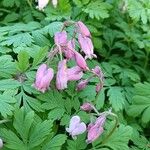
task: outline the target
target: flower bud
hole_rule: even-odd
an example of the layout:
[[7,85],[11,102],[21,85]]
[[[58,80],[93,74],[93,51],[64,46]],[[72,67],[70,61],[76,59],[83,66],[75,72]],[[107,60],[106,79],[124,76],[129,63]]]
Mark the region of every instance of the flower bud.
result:
[[90,37],[91,37],[90,31],[89,30],[83,22],[79,21],[77,22],[77,26],[78,28],[80,33],[85,36]]
[[92,68],[93,73],[97,75],[100,79],[102,81],[104,81],[104,75],[100,67],[98,66],[96,66],[93,70]]
[[53,69],[51,68],[48,69],[48,66],[46,64],[42,64],[38,69],[36,75],[36,77],[35,82],[33,86],[38,90],[44,93],[49,87],[51,80],[53,79],[54,73]]
[[82,90],[87,86],[88,82],[88,80],[81,80],[78,84],[76,89],[78,90],[76,91],[81,91]]
[[91,104],[87,102],[88,103],[84,103],[81,107],[80,106],[81,110],[88,111],[88,112],[92,110],[93,108]]
[[74,66],[74,67],[67,69],[67,77],[69,81],[81,80],[80,79],[82,78],[83,74],[82,69],[78,66]]
[[56,45],[61,45],[62,46],[67,44],[67,35],[66,31],[61,31],[63,32],[57,32],[54,37],[54,41]]
[[103,83],[98,83],[96,86],[96,91],[98,94],[99,90],[100,92],[103,87]]

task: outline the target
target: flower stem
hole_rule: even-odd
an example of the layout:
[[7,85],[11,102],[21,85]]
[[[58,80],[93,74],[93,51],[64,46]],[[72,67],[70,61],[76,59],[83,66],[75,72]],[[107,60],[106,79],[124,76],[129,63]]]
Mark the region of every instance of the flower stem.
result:
[[0,124],[2,124],[10,121],[11,120],[0,120]]
[[115,120],[115,124],[113,128],[110,132],[104,139],[101,144],[107,143],[106,142],[111,136],[114,132],[118,125],[118,117],[115,115],[111,113],[111,116],[112,114]]

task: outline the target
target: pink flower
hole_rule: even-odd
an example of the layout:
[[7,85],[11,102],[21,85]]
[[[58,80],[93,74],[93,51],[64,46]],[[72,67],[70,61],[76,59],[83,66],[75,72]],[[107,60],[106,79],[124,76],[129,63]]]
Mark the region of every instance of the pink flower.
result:
[[100,67],[98,66],[96,66],[93,70],[92,68],[93,73],[97,75],[100,79],[102,82],[104,79],[104,75]]
[[79,21],[77,22],[77,26],[78,28],[80,33],[85,36],[90,37],[91,37],[90,31],[89,30],[83,22]]
[[96,85],[96,89],[95,89],[97,93],[103,88],[103,83],[99,83]]
[[54,41],[56,45],[58,45],[63,46],[67,44],[67,35],[66,31],[61,31],[63,32],[57,32],[54,37]]
[[73,53],[75,54],[75,58],[77,65],[85,71],[89,69],[87,66],[85,59],[83,58],[81,54],[76,51]]
[[88,142],[86,143],[91,143],[97,139],[103,132],[103,130],[104,132],[103,127],[99,126],[96,124],[92,125],[94,126],[90,125],[92,126],[88,128],[88,136],[86,141]]
[[90,38],[84,36],[80,34],[78,36],[78,40],[82,51],[85,53],[86,57],[85,58],[93,59],[92,58],[97,56],[95,55],[93,50],[94,48],[93,49],[93,44]]
[[92,110],[93,110],[92,104],[91,104],[87,102],[83,104],[80,108],[85,111],[89,111],[88,112]]
[[62,90],[66,88],[67,88],[67,80],[68,82],[67,75],[67,68],[66,64],[67,60],[65,59],[61,61],[60,61],[58,65],[58,71],[56,77],[56,86],[58,90]]
[[69,42],[68,40],[67,46],[63,47],[62,46],[62,51],[65,55],[66,59],[69,59],[67,60],[74,58],[75,45],[75,41],[74,40],[70,40]]
[[104,114],[102,115],[97,118],[95,123],[90,123],[88,127],[88,136],[86,141],[88,142],[86,143],[90,143],[96,140],[103,132],[104,131],[103,126],[106,120],[106,115]]
[[46,64],[42,64],[38,69],[36,75],[36,79],[34,85],[35,88],[40,91],[44,93],[49,87],[51,80],[53,79],[54,73],[53,69],[51,68],[48,69],[48,66]]
[[83,74],[82,69],[78,66],[74,66],[74,67],[67,69],[67,77],[69,81],[81,80],[80,79],[82,78]]
[[81,91],[82,90],[87,86],[88,82],[88,80],[81,80],[78,84],[76,89],[78,90],[76,91]]
[[69,128],[66,128],[66,131],[71,135],[73,139],[76,139],[76,136],[85,132],[86,131],[86,127],[85,123],[80,121],[80,117],[78,116],[73,116],[70,121]]
[[43,10],[47,5],[49,1],[50,0],[38,0],[38,4],[37,8],[40,10]]
[[3,141],[0,137],[0,150],[3,146]]

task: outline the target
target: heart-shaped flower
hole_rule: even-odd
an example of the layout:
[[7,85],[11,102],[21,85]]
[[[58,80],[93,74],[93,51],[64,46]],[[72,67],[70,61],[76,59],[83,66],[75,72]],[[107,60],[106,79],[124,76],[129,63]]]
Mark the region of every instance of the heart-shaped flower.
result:
[[73,116],[70,121],[69,128],[66,128],[66,131],[71,135],[73,139],[76,139],[76,136],[85,132],[86,130],[86,124],[85,123],[80,121],[80,117],[78,116]]

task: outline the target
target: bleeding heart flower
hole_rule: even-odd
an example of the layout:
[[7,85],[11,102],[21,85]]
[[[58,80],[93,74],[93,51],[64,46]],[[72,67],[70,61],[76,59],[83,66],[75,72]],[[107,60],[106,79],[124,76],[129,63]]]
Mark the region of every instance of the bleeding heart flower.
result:
[[78,84],[76,90],[79,91],[83,90],[87,85],[88,84],[88,80],[86,78],[85,80],[81,80]]
[[76,139],[76,136],[85,132],[86,130],[86,126],[84,122],[80,122],[80,117],[78,116],[73,116],[70,121],[69,128],[66,128],[66,131],[71,135],[73,139]]
[[67,88],[67,80],[68,82],[67,75],[67,65],[66,64],[67,60],[65,59],[61,61],[60,61],[58,65],[58,71],[56,77],[56,86],[58,90],[62,90],[66,88]]
[[38,0],[38,4],[37,8],[40,10],[43,10],[47,5],[49,1],[50,0]]
[[54,41],[56,45],[58,45],[63,46],[67,44],[67,32],[65,31],[61,31],[63,32],[57,32],[54,37]]
[[106,120],[106,114],[104,114],[102,115],[97,118],[95,123],[90,123],[88,127],[88,136],[86,141],[88,142],[86,143],[90,143],[96,140],[103,132],[104,131],[103,126]]
[[100,67],[98,66],[96,66],[93,70],[92,68],[93,73],[97,75],[100,79],[102,82],[104,79],[104,75]]
[[84,52],[86,56],[84,57],[87,58],[92,59],[93,57],[97,57],[94,53],[93,48],[94,50],[93,45],[93,44],[90,38],[84,36],[80,34],[78,36],[78,40],[82,51]]
[[74,66],[74,67],[67,69],[67,76],[68,80],[72,81],[79,80],[82,78],[83,74],[82,69],[78,66]]
[[76,62],[78,66],[84,70],[85,71],[90,69],[88,68],[85,60],[82,56],[81,54],[76,51],[74,52],[75,56],[74,54]]
[[85,36],[90,37],[91,37],[90,31],[89,30],[83,22],[79,21],[77,22],[77,26],[78,28],[80,33]]
[[53,69],[51,68],[48,69],[48,66],[46,64],[42,64],[38,69],[36,74],[36,78],[35,82],[33,86],[38,90],[44,93],[49,87],[51,80],[53,79],[54,73]]

